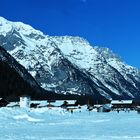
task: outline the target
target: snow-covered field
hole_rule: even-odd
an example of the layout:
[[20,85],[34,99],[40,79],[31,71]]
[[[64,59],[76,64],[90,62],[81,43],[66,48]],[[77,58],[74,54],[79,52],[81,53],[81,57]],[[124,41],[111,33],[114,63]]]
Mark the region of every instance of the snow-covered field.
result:
[[140,140],[140,114],[134,111],[130,112],[121,112],[119,113],[115,112],[105,113],[89,112],[84,109],[83,108],[81,112],[77,111],[72,114],[61,109],[56,108],[52,110],[45,108],[32,109],[28,110],[23,109],[19,108],[0,108],[0,140],[126,140]]

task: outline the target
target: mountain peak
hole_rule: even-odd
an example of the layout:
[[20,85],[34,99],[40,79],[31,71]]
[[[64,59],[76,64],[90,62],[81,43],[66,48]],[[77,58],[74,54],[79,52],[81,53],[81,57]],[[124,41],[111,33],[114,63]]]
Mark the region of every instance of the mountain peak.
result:
[[0,17],[0,34],[2,34],[6,35],[6,33],[13,32],[11,31],[15,30],[19,32],[24,35],[37,34],[42,35],[43,37],[43,33],[42,32],[35,29],[29,25],[27,24],[22,23],[24,22],[13,22],[9,21],[6,19],[2,17]]
[[0,23],[5,22],[9,21],[3,17],[0,16]]
[[123,61],[121,57],[113,52],[110,48],[101,47],[97,46],[95,46],[94,49],[101,55],[103,55],[101,56],[108,60],[109,59],[115,59],[119,61]]

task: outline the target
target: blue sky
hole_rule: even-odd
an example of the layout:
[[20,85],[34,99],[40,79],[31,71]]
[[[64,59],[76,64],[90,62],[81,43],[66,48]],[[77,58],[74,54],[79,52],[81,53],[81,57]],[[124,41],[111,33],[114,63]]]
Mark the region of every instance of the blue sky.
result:
[[15,21],[21,21],[25,23],[29,24],[35,28],[40,30],[49,35],[65,35],[80,36],[86,38],[92,45],[96,45],[109,48],[122,57],[122,59],[131,65],[140,68],[140,54],[139,56],[140,50],[140,0],[1,0],[0,3],[1,6],[0,11],[0,15],[10,20]]

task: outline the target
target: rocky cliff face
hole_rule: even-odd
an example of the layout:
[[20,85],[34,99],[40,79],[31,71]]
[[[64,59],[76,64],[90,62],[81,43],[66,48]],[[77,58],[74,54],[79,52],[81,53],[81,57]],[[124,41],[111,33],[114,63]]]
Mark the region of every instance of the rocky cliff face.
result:
[[11,22],[1,17],[0,20],[0,45],[4,47],[19,63],[25,67],[28,71],[35,79],[40,86],[46,90],[54,91],[59,94],[84,95],[93,95],[94,98],[99,97],[104,97],[110,99],[112,98],[117,99],[127,99],[131,98],[140,97],[140,71],[130,66],[125,63],[117,56],[113,52],[107,48],[103,48],[91,46],[88,41],[84,39],[79,37],[65,36],[51,36],[45,35],[41,32],[31,27],[20,22]]

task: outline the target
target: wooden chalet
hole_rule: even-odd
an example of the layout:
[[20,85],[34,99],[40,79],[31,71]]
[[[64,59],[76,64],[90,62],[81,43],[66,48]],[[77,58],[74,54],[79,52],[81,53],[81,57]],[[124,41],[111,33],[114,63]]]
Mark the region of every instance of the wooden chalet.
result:
[[0,98],[0,107],[4,107],[8,105],[10,103],[8,101],[2,98]]
[[132,108],[133,104],[133,100],[113,100],[111,101],[112,107],[113,108],[115,109],[116,108]]

